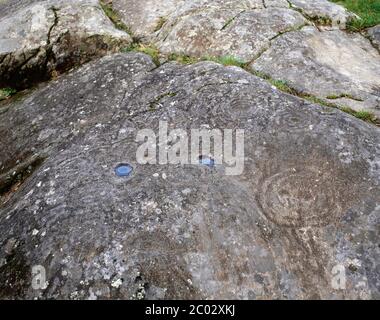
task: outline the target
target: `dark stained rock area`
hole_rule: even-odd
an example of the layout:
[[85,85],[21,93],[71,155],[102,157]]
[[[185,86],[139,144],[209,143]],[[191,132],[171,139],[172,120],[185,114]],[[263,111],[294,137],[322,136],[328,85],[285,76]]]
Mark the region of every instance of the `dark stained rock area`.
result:
[[106,54],[119,51],[133,41],[127,33],[116,29],[112,23],[102,10],[97,0],[76,0],[16,1],[11,0],[0,4],[0,87],[12,87],[16,89],[23,89],[56,76],[74,67]]

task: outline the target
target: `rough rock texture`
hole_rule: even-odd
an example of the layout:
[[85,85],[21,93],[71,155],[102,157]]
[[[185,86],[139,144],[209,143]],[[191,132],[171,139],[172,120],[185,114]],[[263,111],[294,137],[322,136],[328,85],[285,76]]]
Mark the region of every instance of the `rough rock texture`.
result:
[[306,27],[299,31],[291,32],[275,39],[270,48],[251,64],[251,68],[265,73],[274,78],[284,80],[301,92],[314,95],[328,100],[342,106],[347,106],[357,110],[368,109],[380,117],[380,56],[378,51],[372,47],[369,41],[359,34],[350,34],[337,30],[325,32],[319,32],[315,27]]
[[121,18],[131,29],[135,36],[157,47],[161,53],[167,56],[173,54],[198,57],[217,56],[232,56],[245,63],[252,63],[252,68],[263,71],[273,78],[287,81],[297,89],[303,92],[314,95],[321,99],[333,98],[331,102],[342,107],[348,107],[357,111],[366,110],[380,116],[379,72],[380,66],[380,54],[376,49],[377,37],[376,28],[368,30],[373,44],[361,34],[350,34],[338,29],[346,29],[346,23],[357,16],[341,6],[326,0],[276,0],[272,1],[264,0],[194,0],[190,1],[174,0],[165,2],[146,0],[139,1],[123,0],[114,0],[113,5],[116,11],[120,13]]
[[42,0],[0,0],[0,18],[2,18],[8,15],[12,12],[13,13],[17,11],[30,5],[35,4],[39,2],[42,2]]
[[[178,19],[185,18],[189,15],[195,14],[194,20],[197,13],[206,12],[210,10],[225,10],[230,11],[230,17],[233,17],[235,11],[263,9],[267,7],[276,7],[289,8],[289,3],[285,0],[269,0],[265,1],[261,0],[196,0],[189,1],[179,0],[160,1],[148,0],[134,1],[132,0],[112,0],[113,7],[120,15],[122,19],[131,29],[136,36],[151,39],[158,30],[162,27],[163,23],[169,20],[174,22]],[[199,27],[197,32],[200,32]]]
[[[356,16],[340,6],[325,0],[312,1],[300,0],[289,1],[283,0],[196,0],[189,1],[179,0],[162,1],[144,0],[140,1],[126,0],[112,0],[112,6],[118,12],[121,18],[131,29],[135,36],[148,41],[158,41],[157,45],[165,52],[173,52],[198,55],[210,52],[216,54],[231,54],[235,53],[239,56],[244,56],[248,54],[252,57],[266,45],[269,38],[290,29],[299,27],[299,23],[305,23],[297,13],[301,12],[310,21],[344,28],[347,21]],[[282,8],[282,10],[273,10],[273,8]],[[238,40],[243,43],[238,47]],[[207,45],[218,48],[210,49]]]
[[77,1],[71,0],[23,1],[7,1],[0,2],[0,87],[11,86],[17,88],[23,88],[67,70],[74,66],[88,61],[94,57],[98,57],[110,52],[118,51],[121,47],[128,46],[131,42],[131,37],[126,33],[116,29],[101,9],[97,0],[83,0]]
[[301,14],[295,11],[282,8],[270,8],[259,10],[227,9],[210,9],[206,10],[186,12],[179,17],[170,18],[160,31],[157,40],[156,44],[160,51],[166,54],[174,53],[200,57],[205,56],[216,56],[231,55],[237,58],[243,62],[249,62],[269,47],[271,39],[288,30],[295,30],[308,23]]
[[377,48],[380,52],[380,25],[378,25],[369,29],[368,30],[368,34],[372,42]]
[[112,2],[113,8],[117,11],[124,23],[128,25],[133,34],[140,38],[151,36],[165,19],[179,7],[185,3],[185,0],[167,0],[165,1],[149,0],[138,1],[134,0],[113,0]]
[[319,23],[326,24],[331,24],[331,26],[340,28],[341,29],[345,29],[348,22],[352,19],[358,17],[354,14],[349,12],[341,6],[331,2],[327,0],[289,0],[288,2],[291,4],[292,8],[295,8],[299,10],[309,18]]
[[[336,110],[315,105],[277,90],[264,81],[239,68],[204,62],[188,66],[169,63],[157,68],[147,56],[140,54],[117,54],[94,62],[1,109],[0,116],[1,179],[26,164],[34,171],[15,193],[8,195],[0,209],[0,296],[8,298],[131,298],[135,293],[151,298],[380,298],[379,291],[380,135],[379,129]],[[171,128],[216,128],[245,129],[245,170],[241,176],[225,176],[223,167],[139,165],[136,161],[136,134],[139,129],[149,128],[157,132],[159,120],[167,120]],[[49,286],[44,290],[32,290],[30,269],[34,264],[46,267]],[[347,267],[347,290],[334,290],[331,285],[332,269],[337,263]],[[114,172],[115,165],[127,161],[135,170],[131,178],[118,178]],[[39,166],[29,165],[40,158]]]
[[135,36],[144,38],[147,42],[152,42],[165,54],[176,53],[200,57],[207,56],[233,55],[245,62],[250,61],[269,46],[270,39],[285,31],[296,29],[307,23],[305,19],[299,12],[289,9],[289,4],[284,0],[270,1],[266,4],[261,0],[234,1],[230,0],[202,0],[188,1],[172,0],[162,6],[161,2],[152,4],[150,0],[137,2],[125,0],[117,0],[112,2],[114,7],[120,13],[123,20],[130,27]]

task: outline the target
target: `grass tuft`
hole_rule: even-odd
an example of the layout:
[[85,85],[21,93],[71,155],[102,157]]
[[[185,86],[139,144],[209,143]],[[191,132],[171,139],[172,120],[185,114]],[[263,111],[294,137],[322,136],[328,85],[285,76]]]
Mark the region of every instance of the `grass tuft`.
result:
[[158,49],[154,46],[152,45],[148,45],[140,43],[133,43],[132,45],[122,50],[122,52],[139,52],[144,53],[148,55],[152,58],[153,61],[157,66],[160,65],[160,53]]
[[297,91],[289,85],[286,81],[282,80],[274,79],[262,72],[255,70],[248,70],[248,71],[261,78],[267,81],[281,91],[282,91],[289,94],[296,95],[300,95],[298,91]]
[[179,63],[188,65],[189,64],[193,64],[198,62],[201,60],[198,58],[193,57],[186,55],[181,55],[173,53],[168,56],[168,60],[171,61],[175,61]]
[[338,105],[326,101],[317,97],[310,95],[301,95],[301,97],[313,103],[321,105],[326,107],[335,108],[339,109]]
[[235,66],[243,68],[246,68],[246,63],[243,62],[237,58],[236,58],[232,56],[223,56],[219,57],[215,56],[205,56],[201,58],[193,57],[186,55],[174,54],[170,54],[168,58],[169,61],[175,61],[184,64],[193,64],[202,61],[212,61],[221,64],[225,66]]
[[0,101],[3,100],[9,99],[9,98],[17,92],[15,89],[9,88],[3,88],[1,89],[0,90]]
[[338,99],[345,98],[357,101],[364,101],[361,99],[357,98],[352,95],[344,93],[345,94],[335,95],[330,95],[326,97],[327,99],[332,100],[336,100]]
[[361,19],[353,19],[349,22],[347,26],[348,30],[355,31],[360,31],[367,28],[380,24],[380,0],[329,0],[335,3],[342,5],[350,11],[358,15]]
[[372,113],[368,111],[360,110],[362,111],[356,111],[350,108],[346,107],[341,107],[340,110],[352,115],[353,116],[362,120],[368,122],[376,124],[377,122],[376,116]]
[[211,61],[222,64],[222,65],[227,66],[235,66],[239,67],[244,68],[246,67],[246,63],[243,62],[239,59],[235,57],[228,55],[226,56],[217,57],[213,56],[206,56],[201,59],[201,60],[206,61]]
[[101,6],[104,12],[108,18],[112,21],[116,28],[125,32],[129,34],[130,35],[132,35],[131,31],[128,26],[123,23],[117,12],[113,9],[112,4],[104,2],[105,1],[101,0],[100,3]]

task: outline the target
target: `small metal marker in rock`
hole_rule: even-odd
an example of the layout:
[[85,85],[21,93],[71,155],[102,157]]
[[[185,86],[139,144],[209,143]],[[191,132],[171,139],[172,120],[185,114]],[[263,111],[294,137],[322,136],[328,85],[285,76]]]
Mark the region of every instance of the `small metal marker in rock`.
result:
[[206,156],[200,156],[199,159],[199,163],[202,165],[204,165],[210,168],[213,168],[215,165],[215,163],[214,159],[211,158]]
[[133,170],[133,167],[131,165],[124,163],[120,163],[115,169],[115,174],[120,177],[128,177],[132,174]]

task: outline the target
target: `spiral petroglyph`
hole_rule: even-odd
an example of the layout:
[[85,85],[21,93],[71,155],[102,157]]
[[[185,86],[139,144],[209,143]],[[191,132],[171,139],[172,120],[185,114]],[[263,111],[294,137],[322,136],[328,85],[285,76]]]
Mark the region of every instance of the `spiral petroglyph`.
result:
[[297,110],[292,111],[294,112],[289,112],[289,110],[284,110],[276,113],[274,120],[275,123],[286,128],[291,132],[302,131],[308,131],[312,130],[315,126],[320,123],[320,119],[311,113],[302,113]]
[[292,168],[276,174],[267,179],[263,183],[259,201],[268,219],[281,226],[297,227],[324,226],[329,224],[341,213],[341,207],[337,197],[335,188],[331,183],[331,176],[327,173],[312,167],[306,167],[301,169]]

